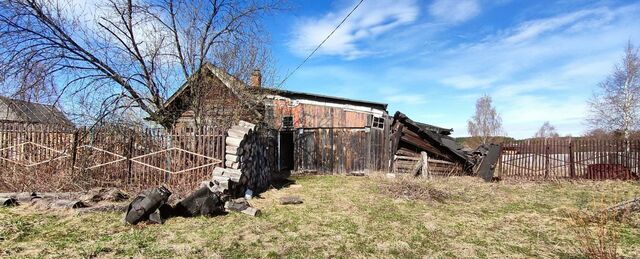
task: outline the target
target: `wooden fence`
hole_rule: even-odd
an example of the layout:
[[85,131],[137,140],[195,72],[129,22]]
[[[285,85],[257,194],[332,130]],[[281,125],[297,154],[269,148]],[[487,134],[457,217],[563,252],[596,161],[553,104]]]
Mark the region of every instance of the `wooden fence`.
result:
[[203,127],[191,132],[168,132],[162,129],[154,129],[111,126],[93,128],[72,129],[53,126],[12,124],[0,124],[0,191],[42,191],[75,190],[96,187],[117,187],[132,190],[138,190],[165,184],[177,191],[194,189],[202,181],[206,179],[213,168],[224,163],[225,130],[214,127]]
[[[440,160],[429,158],[427,164],[430,176],[438,177],[459,176],[464,174],[464,169],[462,165],[448,161]],[[420,157],[406,156],[401,156],[395,155],[394,159],[392,171],[394,173],[410,173],[417,165],[417,163],[422,163]]]
[[640,171],[640,139],[632,140],[628,142],[621,140],[609,140],[574,138],[559,138],[555,139],[534,139],[511,142],[501,144],[501,154],[497,164],[496,171],[497,176],[503,179],[524,179],[531,180],[554,179],[591,179],[595,180],[616,179],[623,180],[638,179]]

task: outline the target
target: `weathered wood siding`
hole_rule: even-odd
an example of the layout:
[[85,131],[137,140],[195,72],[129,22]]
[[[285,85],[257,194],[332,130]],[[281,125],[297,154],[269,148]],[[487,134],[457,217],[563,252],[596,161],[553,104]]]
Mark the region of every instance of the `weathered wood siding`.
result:
[[273,100],[273,125],[277,128],[281,128],[283,117],[290,116],[293,118],[293,128],[363,128],[367,126],[369,114],[364,112],[352,111],[343,108],[301,103],[293,104],[290,100]]
[[[189,99],[190,94],[185,94],[183,98],[176,102],[183,102],[180,105],[187,107],[179,116],[174,124],[174,129],[182,131],[195,126],[195,117],[201,118],[200,125],[214,125],[218,127],[227,128],[236,124],[239,120],[243,120],[255,123],[261,119],[256,112],[263,111],[264,107],[247,107],[246,101],[243,102],[232,90],[222,84],[220,80],[212,78],[207,86],[203,93],[193,92],[195,96],[203,95],[200,100]],[[197,116],[196,112],[201,113]]]
[[345,174],[350,172],[367,170],[374,171],[386,171],[389,163],[388,162],[389,153],[388,148],[388,135],[384,129],[305,129],[301,132],[297,130],[294,137],[295,141],[294,162],[296,171],[305,172],[311,172]]

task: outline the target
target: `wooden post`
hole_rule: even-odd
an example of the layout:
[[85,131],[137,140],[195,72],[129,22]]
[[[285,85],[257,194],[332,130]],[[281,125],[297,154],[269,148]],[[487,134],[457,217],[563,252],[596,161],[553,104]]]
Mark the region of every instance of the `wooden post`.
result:
[[570,173],[569,177],[572,179],[575,178],[575,161],[573,149],[573,140],[571,137],[569,140],[569,161]]
[[129,142],[127,146],[126,158],[127,164],[127,171],[126,175],[125,184],[130,184],[131,182],[132,161],[131,159],[133,155],[134,142],[134,138],[135,134],[132,134],[130,138],[129,137]]
[[72,160],[71,169],[73,173],[75,165],[76,163],[77,155],[78,139],[79,141],[78,135],[79,137],[79,132],[80,131],[76,130],[73,135],[72,146],[72,151],[71,149],[72,155]]
[[545,169],[544,173],[545,179],[548,178],[550,166],[550,153],[549,155],[550,147],[548,142],[546,138],[545,141]]
[[428,161],[428,156],[426,152],[422,151],[421,153],[422,167],[422,176],[427,178],[430,179],[432,178],[429,170]]

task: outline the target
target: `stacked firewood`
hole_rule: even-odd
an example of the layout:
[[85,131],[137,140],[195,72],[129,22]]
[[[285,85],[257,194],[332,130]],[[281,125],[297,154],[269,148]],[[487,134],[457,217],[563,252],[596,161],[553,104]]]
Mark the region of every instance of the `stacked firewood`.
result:
[[247,193],[260,192],[266,190],[270,183],[273,157],[273,144],[269,142],[268,131],[259,128],[254,124],[244,121],[240,121],[239,123],[228,130],[228,134],[226,142],[225,168],[240,177],[236,182],[240,185],[238,189],[244,189]]

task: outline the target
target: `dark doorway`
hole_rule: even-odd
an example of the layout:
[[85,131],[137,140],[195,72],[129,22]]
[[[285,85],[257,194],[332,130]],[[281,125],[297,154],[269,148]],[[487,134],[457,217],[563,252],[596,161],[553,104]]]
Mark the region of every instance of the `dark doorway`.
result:
[[294,170],[294,138],[293,131],[281,131],[279,137],[279,167],[281,171],[290,170]]

